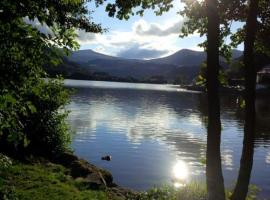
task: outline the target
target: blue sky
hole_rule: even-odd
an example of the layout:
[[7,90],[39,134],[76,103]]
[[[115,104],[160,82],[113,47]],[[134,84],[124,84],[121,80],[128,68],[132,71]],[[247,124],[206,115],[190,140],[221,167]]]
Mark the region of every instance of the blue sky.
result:
[[[171,54],[181,49],[186,48],[196,50],[203,50],[196,46],[206,38],[200,38],[198,34],[191,35],[185,38],[179,38],[180,29],[184,19],[177,12],[183,8],[179,0],[174,2],[174,7],[169,12],[164,14],[161,16],[156,16],[152,10],[147,10],[143,17],[137,16],[133,16],[128,20],[119,20],[115,18],[108,17],[104,5],[97,8],[92,4],[88,4],[89,8],[95,11],[92,16],[94,22],[102,24],[103,28],[108,28],[109,32],[102,34],[97,34],[85,33],[83,30],[78,32],[79,36],[78,40],[81,46],[80,49],[91,49],[104,54],[127,58],[148,59],[166,56]],[[239,28],[239,24],[233,24],[233,29]],[[242,49],[241,45],[238,49]]]

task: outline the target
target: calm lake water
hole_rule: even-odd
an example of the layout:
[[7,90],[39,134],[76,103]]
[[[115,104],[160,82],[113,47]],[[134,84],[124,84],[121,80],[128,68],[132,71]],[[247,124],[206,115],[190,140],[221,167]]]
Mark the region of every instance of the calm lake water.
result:
[[[76,92],[72,97],[71,102],[67,107],[71,112],[68,120],[74,132],[72,147],[77,155],[91,162],[112,172],[115,182],[121,186],[133,188],[139,190],[144,190],[154,186],[159,186],[165,184],[172,184],[175,174],[175,165],[181,161],[187,167],[187,173],[183,175],[186,181],[198,180],[205,181],[205,168],[204,164],[206,147],[206,128],[207,102],[204,94],[180,90],[176,87],[171,85],[143,84],[65,80],[66,86],[76,88]],[[221,95],[222,144],[221,148],[224,179],[227,187],[232,187],[236,181],[242,149],[243,131],[243,111],[240,107],[240,97],[236,95],[227,95]],[[256,104],[257,114],[257,127],[254,160],[251,182],[261,188],[260,197],[270,199],[270,95],[266,96],[258,96]],[[111,155],[113,160],[109,162],[100,160],[103,155]],[[186,171],[182,169],[180,172]]]

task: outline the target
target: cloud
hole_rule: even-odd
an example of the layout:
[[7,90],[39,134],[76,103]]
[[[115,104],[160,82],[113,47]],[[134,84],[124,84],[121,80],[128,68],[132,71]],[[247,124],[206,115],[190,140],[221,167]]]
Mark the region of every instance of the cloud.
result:
[[166,50],[162,50],[152,49],[143,48],[138,45],[134,45],[129,48],[123,50],[118,53],[117,56],[126,58],[135,59],[149,59],[153,58],[160,57],[167,54],[170,51]]
[[85,48],[90,48],[102,53],[115,56],[120,56],[125,58],[138,59],[146,59],[155,58],[165,55],[163,56],[173,53],[179,49],[175,45],[177,39],[179,38],[172,35],[160,37],[142,36],[133,31],[113,31],[105,34],[95,34],[95,36],[82,37],[78,40],[81,45]]
[[[186,48],[188,44],[188,49],[189,48],[197,48],[192,42],[186,43],[181,40],[178,36],[185,20],[184,18],[178,17],[178,19],[170,18],[169,20],[156,23],[149,23],[148,21],[141,19],[132,23],[129,30],[112,30],[103,34],[97,34],[85,32],[85,31],[80,29],[76,30],[77,36],[78,34],[77,40],[83,49],[92,49],[98,52],[109,55],[114,56],[120,56],[125,58],[136,59],[146,59],[157,58],[163,56],[169,55],[177,51],[182,48]],[[41,32],[47,35],[49,34],[53,35],[52,30],[45,24],[40,23],[37,19],[31,20],[27,17],[25,17],[24,20],[27,24],[30,24]]]
[[31,26],[39,30],[39,32],[40,32],[47,35],[53,35],[53,33],[51,29],[50,29],[46,23],[40,23],[38,19],[36,17],[34,20],[30,20],[29,17],[24,17],[23,19],[26,24],[33,25]]
[[[107,33],[99,34],[87,33],[83,31],[78,31],[78,41],[83,49],[92,49],[98,52],[114,56],[120,56],[125,58],[136,59],[145,59],[156,58],[174,53],[175,52],[182,48],[187,48],[186,43],[181,40],[178,36],[180,32],[181,27],[183,26],[184,18],[179,18],[176,20],[170,20],[158,23],[150,23],[142,19],[139,20],[133,23],[130,30],[113,30]],[[194,40],[192,44],[193,45],[189,44],[189,48],[193,48]]]
[[161,24],[153,23],[147,23],[143,20],[140,20],[134,24],[133,29],[136,33],[136,34],[144,36],[156,36],[158,37],[163,36],[167,36],[173,34],[180,34],[181,29],[184,23],[184,19],[182,17],[181,19],[177,21],[173,21],[172,23]]
[[[29,17],[25,17],[24,20],[25,23],[31,25],[35,28],[39,30],[40,32],[45,34],[48,35],[48,34],[53,35],[53,33],[51,29],[50,29],[46,23],[40,23],[38,19],[36,17],[34,20],[30,20]],[[92,33],[85,32],[85,31],[80,29],[75,32],[78,34],[78,39],[77,37],[78,42],[83,43],[85,43],[93,41],[96,39],[96,34]]]
[[79,29],[81,30],[77,30],[78,37],[78,41],[83,43],[86,42],[90,42],[95,40],[96,38],[96,34],[92,33],[84,32],[86,31]]

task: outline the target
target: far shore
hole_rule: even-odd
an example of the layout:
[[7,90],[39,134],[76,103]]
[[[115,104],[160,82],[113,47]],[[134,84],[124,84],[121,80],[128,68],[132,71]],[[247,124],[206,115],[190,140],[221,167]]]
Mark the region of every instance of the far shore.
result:
[[[206,91],[205,87],[197,85],[191,84],[186,84],[188,85],[182,84],[184,85],[169,83],[165,83],[147,82],[132,82],[122,81],[104,80],[92,80],[68,79],[64,79],[67,80],[83,81],[98,82],[104,82],[123,83],[129,83],[140,84],[159,85],[169,85],[173,87],[174,88],[183,89],[183,90],[199,92],[206,92]],[[220,93],[240,94],[243,94],[244,92],[244,87],[242,86],[224,86],[220,87]],[[265,87],[266,88],[263,88],[257,89],[257,93],[264,93],[268,94],[270,93],[270,89]]]

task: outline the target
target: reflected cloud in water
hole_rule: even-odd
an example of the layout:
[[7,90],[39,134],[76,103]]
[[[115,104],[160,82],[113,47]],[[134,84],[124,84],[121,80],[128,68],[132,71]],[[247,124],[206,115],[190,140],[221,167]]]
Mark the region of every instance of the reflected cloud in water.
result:
[[[203,179],[205,167],[200,161],[205,158],[206,142],[206,97],[202,94],[175,92],[169,90],[159,91],[155,85],[155,91],[147,90],[138,90],[109,88],[79,88],[76,94],[72,97],[72,101],[68,108],[71,112],[69,118],[69,122],[76,133],[72,145],[78,155],[83,157],[100,166],[112,171],[116,182],[124,186],[139,189],[146,189],[152,186],[171,182],[173,176],[167,171],[173,170],[177,160],[182,160],[188,168],[188,179]],[[234,183],[238,170],[241,153],[243,134],[243,111],[236,103],[237,96],[227,95],[221,98],[222,140],[222,160],[226,185]],[[264,119],[269,119],[269,112],[264,105],[270,103],[261,100],[256,104],[259,110],[258,119],[260,125],[257,132],[256,144],[258,149],[270,147],[270,123],[265,123]],[[257,151],[258,155],[253,158],[259,163],[254,169],[257,173],[266,172],[269,165],[270,156],[269,151]],[[259,180],[255,175],[251,181],[259,186],[262,181],[269,183],[270,175],[265,175]],[[112,155],[114,159],[109,164],[99,160],[102,154]],[[180,169],[182,164],[178,164]]]
[[268,164],[270,164],[270,152],[268,152],[266,156],[265,162]]
[[225,168],[225,169],[229,170],[233,170],[233,165],[234,167],[233,160],[233,151],[229,149],[226,149],[222,151],[221,154],[222,159],[222,163]]

